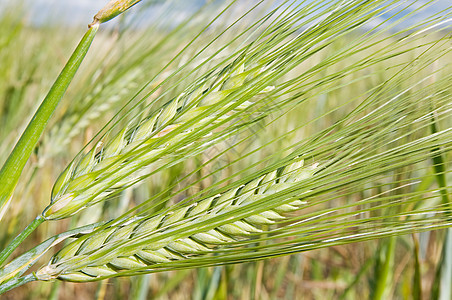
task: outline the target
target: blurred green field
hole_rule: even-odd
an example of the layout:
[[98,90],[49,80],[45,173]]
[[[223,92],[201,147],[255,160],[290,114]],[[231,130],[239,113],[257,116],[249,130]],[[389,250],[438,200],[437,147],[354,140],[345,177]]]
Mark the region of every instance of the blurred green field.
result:
[[[293,213],[294,218],[337,209],[338,215],[330,219],[319,216],[319,224],[339,228],[342,214],[365,216],[367,224],[344,226],[344,235],[365,232],[376,231],[359,240],[350,239],[322,247],[320,242],[307,251],[239,264],[163,272],[87,283],[53,282],[32,282],[3,294],[2,299],[433,299],[441,279],[440,267],[452,268],[441,260],[447,229],[427,230],[428,224],[417,230],[425,232],[400,235],[399,228],[410,218],[409,211],[431,208],[438,227],[449,227],[451,223],[433,212],[443,209],[434,172],[427,150],[422,158],[408,166],[395,166],[370,178],[318,196],[313,205]],[[424,36],[420,34],[401,43],[401,37],[386,31],[374,39],[364,39],[369,33],[359,31],[346,33],[317,51],[278,80],[283,83],[299,75],[304,77],[279,96],[289,99],[295,95],[303,99],[283,106],[260,120],[251,122],[247,130],[218,143],[199,154],[150,176],[141,183],[124,190],[107,202],[96,204],[73,218],[43,223],[14,253],[14,257],[49,237],[74,227],[114,218],[158,194],[161,198],[176,195],[162,205],[168,206],[217,184],[222,187],[259,171],[303,146],[303,142],[321,133],[337,125],[330,133],[358,120],[376,108],[370,104],[343,125],[339,122],[349,117],[354,108],[370,99],[377,105],[378,99],[392,99],[408,90],[412,97],[401,103],[407,111],[427,108],[422,99],[430,99],[431,89],[438,89],[438,107],[442,107],[436,125],[443,130],[452,128],[450,113],[452,84],[441,80],[451,75],[450,31],[439,30]],[[153,110],[179,93],[197,76],[214,66],[240,46],[246,39],[229,44],[215,59],[195,69],[235,34],[230,31],[210,45],[206,51],[190,63],[192,56],[218,34],[223,27],[203,29],[204,22],[193,19],[179,28],[162,28],[156,25],[145,29],[130,28],[127,18],[99,33],[87,57],[58,108],[28,163],[16,188],[10,208],[0,224],[0,249],[4,247],[49,204],[52,187],[59,174],[79,152],[129,100],[142,98],[149,90],[154,92],[114,125],[112,133],[139,113]],[[0,19],[0,163],[4,162],[19,136],[60,71],[85,29],[62,26],[31,27],[17,9],[15,14],[11,11]],[[427,125],[418,129],[415,121],[408,121],[400,127],[408,134],[400,137],[398,130],[384,136],[400,147],[431,130]],[[451,136],[443,137],[447,179],[451,179]],[[387,231],[381,236],[376,232],[394,220],[398,222],[393,238]],[[363,42],[356,53],[346,48],[361,38]],[[384,195],[402,195],[386,207]],[[342,52],[346,54],[327,67],[321,65]],[[198,31],[202,34],[199,43],[189,44]],[[37,266],[44,264],[56,250],[42,257]],[[318,242],[329,236],[319,230]],[[254,118],[251,114],[242,118],[244,123]],[[336,155],[348,155],[344,146]],[[394,218],[385,223],[385,211]],[[383,285],[385,294],[381,298],[377,295]],[[318,161],[317,156],[306,159],[310,163]],[[361,204],[360,199],[378,199]],[[188,61],[188,67],[174,73]],[[381,146],[382,150],[393,146],[388,143]],[[373,136],[367,143],[371,152]],[[376,208],[361,213],[363,207]],[[266,240],[257,240],[258,245],[265,245]],[[431,54],[422,56],[435,47]],[[394,76],[396,80],[385,85]]]

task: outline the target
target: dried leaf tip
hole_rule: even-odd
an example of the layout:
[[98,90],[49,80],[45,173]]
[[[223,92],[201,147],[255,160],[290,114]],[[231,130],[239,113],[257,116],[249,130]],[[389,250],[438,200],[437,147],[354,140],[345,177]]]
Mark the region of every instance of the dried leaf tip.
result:
[[142,0],[111,0],[108,4],[103,7],[94,17],[92,23],[87,26],[90,28],[96,25],[106,22],[112,19],[125,11],[134,5],[141,1]]

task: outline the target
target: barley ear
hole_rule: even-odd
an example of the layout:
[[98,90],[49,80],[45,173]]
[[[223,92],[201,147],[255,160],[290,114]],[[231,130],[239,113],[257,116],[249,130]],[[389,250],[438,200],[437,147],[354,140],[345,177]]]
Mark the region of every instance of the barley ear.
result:
[[112,19],[125,11],[134,5],[141,1],[142,0],[112,0],[104,6],[94,17],[93,22],[88,26],[90,27],[96,24],[100,24],[108,21]]
[[[278,204],[265,205],[266,210],[261,212],[250,212],[248,216],[231,222],[227,217],[223,224],[193,233],[184,233],[177,236],[162,237],[164,233],[174,229],[203,224],[210,224],[212,219],[224,214],[239,212],[246,206],[263,205],[262,201],[283,190],[292,188],[302,181],[311,178],[318,169],[318,164],[303,166],[303,160],[291,164],[277,171],[270,172],[236,188],[231,189],[216,196],[206,198],[191,204],[176,208],[171,211],[151,217],[139,217],[124,224],[114,225],[100,230],[94,234],[81,237],[65,247],[56,254],[48,265],[40,269],[37,274],[38,278],[44,280],[51,278],[70,281],[87,281],[96,280],[116,275],[125,270],[152,270],[154,265],[162,263],[169,263],[197,256],[207,255],[213,250],[224,245],[234,245],[237,241],[241,241],[263,232],[262,226],[271,226],[288,218],[283,214],[302,208],[307,202],[298,199],[290,198]],[[107,252],[102,257],[90,262],[90,256],[96,256],[99,251]],[[126,251],[121,250],[124,244],[130,245],[134,243],[138,246],[128,246]],[[142,243],[151,238],[151,243]]]
[[[180,143],[195,130],[217,124],[228,118],[228,114],[220,114],[220,111],[214,111],[193,123],[190,127],[176,134],[168,135],[186,123],[193,120],[216,104],[226,100],[233,91],[241,88],[250,72],[246,70],[242,62],[237,65],[231,64],[207,78],[202,86],[189,87],[150,115],[146,117],[137,124],[133,120],[117,134],[100,142],[87,153],[81,155],[70,164],[55,183],[50,204],[42,214],[47,219],[60,219],[69,217],[85,208],[103,200],[124,187],[134,184],[137,178],[143,178],[153,171],[148,168],[155,160],[161,157],[166,148],[177,143],[181,144],[180,150],[188,146]],[[248,108],[255,103],[250,99],[229,110],[235,113]],[[205,145],[201,142],[197,145],[201,149],[213,142],[206,139]],[[227,105],[234,105],[235,100],[231,99]],[[192,151],[191,155],[197,155],[198,151]],[[256,91],[257,96],[263,91]]]

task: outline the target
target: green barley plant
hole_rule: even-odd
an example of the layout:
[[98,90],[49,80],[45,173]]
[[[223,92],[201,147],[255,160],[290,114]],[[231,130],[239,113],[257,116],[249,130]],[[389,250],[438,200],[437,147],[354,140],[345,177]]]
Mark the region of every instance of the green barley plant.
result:
[[[120,269],[131,270],[143,268],[158,263],[166,262],[185,258],[181,255],[194,255],[211,251],[208,245],[217,245],[228,244],[247,236],[262,232],[258,227],[265,225],[270,225],[285,219],[281,214],[297,210],[305,203],[296,199],[291,202],[257,214],[201,232],[175,240],[160,237],[158,231],[165,232],[165,228],[170,228],[181,223],[185,226],[195,226],[199,223],[204,222],[210,223],[212,219],[235,209],[239,209],[247,204],[256,202],[262,199],[294,185],[299,181],[311,177],[318,165],[314,165],[303,169],[303,161],[289,165],[279,172],[276,170],[250,182],[245,185],[222,194],[204,199],[187,206],[170,211],[165,214],[149,218],[145,216],[137,217],[133,222],[109,227],[93,235],[86,235],[86,238],[80,238],[59,252],[52,263],[39,270],[36,274],[40,279],[47,280],[56,276],[67,280],[80,281],[99,279],[113,275]],[[105,265],[90,264],[87,268],[93,272],[89,276],[86,268],[79,271],[72,269],[76,264],[64,262],[74,260],[80,261],[81,257],[88,257],[93,250],[101,250],[109,253],[109,259],[104,261]],[[117,257],[112,259],[111,256],[118,247],[122,247],[122,242],[130,240],[140,240],[141,245],[152,232],[155,236],[150,238],[156,242],[146,243],[146,247],[135,247],[133,252],[126,256],[119,252]]]
[[[268,270],[275,268],[271,298],[276,298],[277,288],[284,286],[287,299],[299,298],[296,284],[284,282],[284,273],[303,274],[298,267],[305,253],[322,253],[360,242],[379,240],[379,245],[359,268],[358,276],[348,281],[340,294],[310,292],[310,297],[349,297],[363,276],[375,269],[366,291],[375,300],[402,294],[395,265],[402,245],[414,256],[412,297],[450,298],[450,228],[445,235],[426,241],[444,248],[437,256],[435,282],[426,292],[422,277],[422,252],[428,243],[419,237],[451,227],[449,189],[452,146],[451,7],[448,3],[440,10],[433,9],[440,1],[347,0],[211,1],[199,6],[197,1],[138,1],[112,0],[100,10],[26,128],[16,118],[21,110],[5,98],[1,100],[5,128],[25,128],[17,143],[2,133],[9,145],[1,148],[4,164],[0,172],[0,218],[6,231],[0,256],[0,293],[7,295],[37,282],[75,282],[102,281],[131,277],[137,294],[146,299],[150,273],[179,274],[160,288],[169,291],[178,282],[187,281],[187,270],[199,269],[193,294],[201,298],[263,298]],[[254,266],[253,291],[246,295],[228,294],[229,270],[241,271],[242,266]],[[163,26],[166,16],[180,9],[191,16]],[[22,232],[14,228],[19,219],[35,218]],[[310,277],[320,278],[319,263],[311,260]],[[36,208],[18,208],[25,200],[34,202]],[[147,21],[146,13],[159,15],[154,22]],[[7,57],[7,46],[0,46],[0,57]],[[110,27],[102,24],[113,19],[118,23]],[[27,104],[24,91],[16,98]],[[43,200],[35,191],[47,190]],[[42,231],[38,241],[29,239]],[[277,268],[270,261],[282,260]],[[105,287],[99,283],[98,297]],[[52,296],[60,287],[54,283]]]

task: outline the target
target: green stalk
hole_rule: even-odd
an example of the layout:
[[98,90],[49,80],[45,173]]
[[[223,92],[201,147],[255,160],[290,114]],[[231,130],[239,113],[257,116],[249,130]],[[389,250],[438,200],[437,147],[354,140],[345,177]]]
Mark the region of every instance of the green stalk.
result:
[[413,240],[414,245],[413,249],[414,263],[414,271],[412,294],[412,299],[415,300],[422,300],[422,281],[421,268],[419,254],[419,241],[417,236],[413,234],[412,238]]
[[[446,299],[451,299],[452,293],[451,285],[452,281],[452,229],[448,228],[446,231],[446,235],[442,251],[442,258],[440,262],[435,282],[438,282],[438,290],[434,289],[434,294],[439,293],[432,298],[441,300]],[[434,171],[435,171],[435,176],[437,183],[440,188],[441,199],[444,204],[448,204],[449,210],[451,206],[447,190],[446,171],[446,165],[440,147],[436,146],[430,151],[434,154],[432,158]],[[433,112],[431,115],[431,124],[430,128],[432,133],[438,133],[437,121]],[[451,211],[447,212],[449,219],[451,216]]]
[[132,278],[131,299],[138,300],[144,300],[148,299],[149,282],[151,274],[146,274],[138,276]]
[[94,25],[89,28],[53,85],[25,130],[0,171],[0,221],[6,211],[11,200],[11,197],[24,167],[43,132],[49,120],[73,78],[80,65],[88,51],[98,29],[99,25]]
[[388,239],[386,246],[385,244],[386,249],[384,257],[384,262],[380,267],[375,290],[374,294],[372,299],[379,300],[388,299],[389,295],[388,294],[392,286],[391,281],[392,274],[394,263],[395,250],[396,242],[397,237],[393,236]]
[[31,282],[37,280],[34,274],[29,274],[23,277],[15,278],[5,284],[1,285],[0,288],[0,295],[12,289],[20,286],[29,282]]
[[[11,282],[17,281],[19,277],[23,275],[36,261],[50,249],[59,243],[69,238],[77,235],[81,233],[86,234],[91,232],[103,224],[101,223],[95,223],[61,233],[50,238],[26,252],[21,255],[0,269],[0,291],[2,291],[5,286],[9,286]],[[35,226],[29,225],[29,232],[33,232],[32,227],[35,227],[40,224],[38,218],[37,218]],[[45,219],[41,217],[41,221]]]
[[[435,175],[438,185],[440,188],[441,199],[444,204],[449,204],[450,209],[450,203],[448,195],[447,187],[446,176],[445,177],[446,171],[445,163],[440,147],[435,147],[430,151],[434,154],[432,158],[434,171],[435,171]],[[431,119],[432,123],[431,124],[431,133],[436,134],[438,130],[436,123],[436,119],[432,113]],[[449,216],[451,214],[449,211]]]
[[34,219],[32,223],[31,223],[13,240],[0,254],[0,265],[1,265],[26,237],[32,232],[41,224],[45,221],[44,216],[40,215]]

